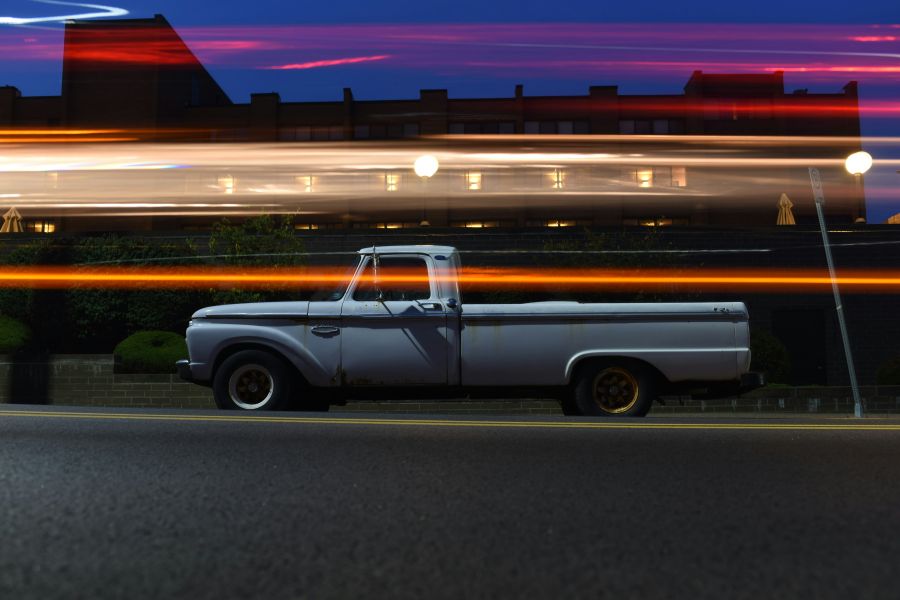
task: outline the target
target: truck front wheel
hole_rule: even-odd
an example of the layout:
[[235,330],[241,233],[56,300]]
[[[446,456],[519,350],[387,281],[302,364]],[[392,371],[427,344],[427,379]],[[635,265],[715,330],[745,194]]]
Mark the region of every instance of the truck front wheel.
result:
[[576,382],[574,394],[575,403],[582,415],[612,417],[639,417],[647,414],[655,397],[655,378],[651,370],[637,363],[624,363],[593,364],[582,370]]
[[256,350],[243,350],[227,358],[215,373],[213,384],[214,399],[218,407],[224,409],[253,410],[277,410],[287,408],[293,394],[294,380],[287,365],[278,357],[267,352]]

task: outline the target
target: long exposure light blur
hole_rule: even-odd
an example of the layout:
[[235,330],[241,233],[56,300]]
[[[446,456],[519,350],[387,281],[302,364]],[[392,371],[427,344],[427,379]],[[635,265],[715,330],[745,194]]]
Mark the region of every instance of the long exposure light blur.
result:
[[[650,269],[640,271],[615,269],[544,269],[501,267],[466,267],[453,280],[470,289],[491,290],[512,288],[530,290],[570,288],[585,291],[630,291],[646,289],[737,290],[756,292],[802,290],[830,293],[832,281],[825,272],[817,270],[767,270],[751,269],[737,272],[733,269],[693,269],[689,271]],[[217,286],[229,286],[251,288],[270,287],[312,289],[348,281],[348,275],[336,274],[334,268],[249,268],[239,269],[183,267],[175,268],[136,267],[132,268],[56,267],[28,268],[2,267],[0,271],[0,288],[71,288],[156,289],[202,289]],[[840,275],[836,282],[849,292],[896,293],[900,288],[900,272],[848,271]],[[441,281],[441,277],[422,276],[419,271],[393,270],[379,276],[376,282],[387,285]],[[362,276],[363,281],[373,281],[368,276]]]
[[[0,174],[3,186],[0,209],[14,206],[30,217],[80,217],[293,214],[331,215],[335,219],[353,210],[413,210],[424,196],[453,200],[454,208],[503,208],[552,195],[553,206],[589,206],[599,198],[629,198],[630,206],[658,207],[663,212],[688,198],[715,198],[720,205],[741,206],[743,190],[792,186],[791,171],[811,166],[843,170],[843,155],[824,156],[817,148],[858,148],[859,139],[806,137],[652,135],[479,135],[426,137],[417,142],[229,143],[96,143],[96,138],[129,139],[151,134],[143,131],[111,130],[0,130]],[[413,165],[422,154],[433,155],[442,166],[427,186],[413,174]],[[656,168],[672,169],[671,181],[665,185],[638,175]],[[853,194],[853,179],[831,182],[832,199]],[[896,146],[899,138],[866,138],[861,143],[872,148]],[[900,168],[900,159],[877,159],[882,168]],[[627,174],[633,172],[640,181],[629,183]],[[33,138],[47,139],[53,143],[34,143]],[[478,185],[472,186],[472,173],[477,173]]]

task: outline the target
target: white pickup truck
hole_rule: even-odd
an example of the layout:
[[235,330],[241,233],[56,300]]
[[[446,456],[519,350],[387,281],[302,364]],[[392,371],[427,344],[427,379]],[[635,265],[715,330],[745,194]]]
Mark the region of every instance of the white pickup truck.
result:
[[517,304],[463,304],[458,286],[460,256],[456,248],[430,245],[369,248],[359,250],[359,261],[348,283],[320,300],[223,305],[204,308],[194,314],[186,332],[190,359],[176,363],[181,378],[212,387],[217,405],[224,409],[263,410],[287,409],[326,410],[329,405],[360,397],[558,397],[566,414],[605,416],[643,416],[660,395],[696,393],[711,397],[724,396],[762,385],[762,376],[751,373],[747,308],[740,302],[698,303],[605,303],[541,302]]

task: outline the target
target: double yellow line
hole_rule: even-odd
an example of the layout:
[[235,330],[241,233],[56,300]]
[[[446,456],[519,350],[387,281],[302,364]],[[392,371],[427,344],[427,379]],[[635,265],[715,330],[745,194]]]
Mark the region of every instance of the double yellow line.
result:
[[209,415],[95,412],[7,410],[0,409],[0,417],[56,418],[65,419],[196,422],[304,424],[331,425],[390,426],[488,428],[551,429],[574,429],[579,430],[602,429],[709,430],[769,430],[802,431],[900,431],[900,423],[866,422],[794,423],[663,422],[638,420],[521,421],[440,419],[411,419],[316,416],[274,416],[234,414]]

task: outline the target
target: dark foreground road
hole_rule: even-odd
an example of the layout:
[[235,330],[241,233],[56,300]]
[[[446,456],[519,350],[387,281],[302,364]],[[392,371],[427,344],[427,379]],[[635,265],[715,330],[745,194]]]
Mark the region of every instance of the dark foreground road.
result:
[[866,430],[847,420],[760,421],[660,419],[626,423],[628,428],[588,428],[593,422],[543,417],[492,424],[484,419],[365,418],[341,415],[297,419],[297,413],[277,415],[271,420],[220,420],[222,413],[115,411],[126,418],[86,411],[5,406],[0,415],[0,598],[386,598],[415,597],[754,598],[767,597],[896,598],[900,589],[900,421],[865,421]]

